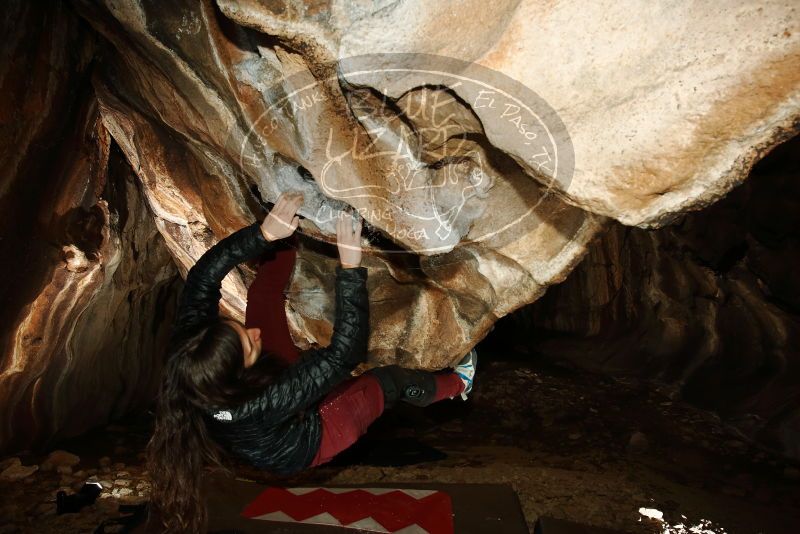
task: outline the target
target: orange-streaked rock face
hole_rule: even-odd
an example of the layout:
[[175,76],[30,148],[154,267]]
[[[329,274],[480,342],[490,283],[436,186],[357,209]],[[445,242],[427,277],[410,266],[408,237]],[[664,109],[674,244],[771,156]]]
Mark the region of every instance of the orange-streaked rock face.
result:
[[523,336],[539,353],[605,373],[616,373],[656,379],[676,396],[716,412],[751,439],[800,459],[800,405],[795,401],[800,384],[800,285],[796,273],[800,255],[800,138],[796,138],[776,148],[754,168],[749,179],[716,204],[704,210],[685,215],[677,224],[650,231],[615,224],[591,246],[588,255],[568,278],[520,314],[517,332],[537,332]]
[[[477,18],[483,8],[477,2],[396,2],[388,6],[335,3],[310,8],[298,2],[271,5],[233,1],[153,4],[130,1],[97,6],[79,1],[78,10],[109,43],[105,66],[93,78],[105,124],[139,175],[159,227],[183,273],[213,241],[264,214],[256,197],[272,202],[285,189],[305,192],[303,234],[327,241],[333,237],[332,217],[345,205],[355,206],[377,236],[366,260],[375,297],[370,352],[375,362],[400,361],[430,368],[448,365],[483,336],[496,318],[538,297],[547,286],[564,278],[609,215],[629,224],[652,225],[719,197],[742,178],[763,149],[782,140],[798,112],[798,72],[778,68],[772,91],[763,90],[763,65],[783,65],[798,53],[797,32],[774,38],[775,24],[796,25],[794,10],[778,2],[755,11],[744,5],[721,14],[710,8],[671,6],[654,16],[646,4],[626,8],[621,25],[612,17],[583,17],[580,3],[560,2],[545,9],[535,2],[508,2]],[[304,248],[293,278],[287,310],[298,345],[327,341],[331,325],[319,315],[331,308],[330,273],[334,260]],[[243,280],[231,275],[223,288],[228,312],[241,318],[245,304]],[[746,100],[748,112],[729,113]],[[755,101],[743,87],[750,87],[760,95]],[[732,48],[723,57],[710,49]],[[748,18],[745,31],[736,17]]]
[[174,264],[159,234],[135,176],[103,125],[89,77],[89,64],[95,52],[94,37],[76,14],[64,6],[11,2],[7,19],[16,25],[5,32],[4,57],[10,58],[0,75],[4,89],[0,193],[0,272],[3,276],[0,339],[0,450],[18,450],[41,444],[54,437],[73,435],[130,411],[150,405],[160,372],[161,352],[180,285]]
[[[18,6],[7,47],[15,59],[3,74],[10,128],[3,130],[5,174],[0,185],[4,228],[26,220],[25,231],[2,242],[4,254],[31,242],[25,281],[9,291],[3,369],[10,427],[27,418],[36,426],[19,443],[55,434],[81,405],[78,393],[57,393],[61,412],[37,404],[42,388],[64,388],[92,362],[74,356],[83,342],[86,358],[98,358],[123,328],[153,332],[137,342],[155,348],[162,335],[155,302],[168,301],[175,272],[183,276],[202,254],[223,237],[265,215],[265,205],[287,190],[304,191],[302,246],[288,290],[287,317],[298,346],[327,343],[331,333],[334,248],[314,244],[333,241],[335,214],[350,205],[364,218],[371,310],[370,361],[439,369],[455,361],[486,334],[496,319],[540,297],[548,286],[564,280],[611,218],[629,225],[656,226],[714,201],[745,178],[753,161],[796,129],[800,81],[798,13],[788,2],[738,3],[722,12],[712,6],[631,4],[623,9],[612,3],[502,1],[491,6],[474,0],[316,3],[220,0],[155,2],[75,0],[71,5],[44,10]],[[251,271],[245,266],[224,281],[222,311],[243,320]],[[125,328],[100,306],[116,306],[127,291],[129,320]],[[142,369],[126,373],[147,392],[152,377]],[[119,411],[135,405],[139,394],[126,394]],[[108,198],[108,188],[117,187],[116,204]],[[33,19],[48,21],[40,34]],[[4,273],[15,263],[4,258]]]
[[[302,233],[316,240],[333,241],[333,219],[344,206],[354,206],[368,224],[366,247],[373,307],[370,352],[372,363],[396,362],[438,369],[455,361],[487,333],[496,318],[537,298],[547,285],[562,280],[602,225],[603,218],[564,203],[550,186],[553,172],[567,180],[574,164],[567,132],[552,109],[536,95],[498,73],[465,62],[425,56],[372,56],[335,64],[336,57],[315,44],[304,53],[243,25],[208,4],[140,5],[134,2],[97,7],[81,3],[77,9],[109,43],[104,65],[92,77],[104,124],[139,176],[159,229],[183,274],[218,239],[264,215],[261,200],[274,201],[282,190],[304,191]],[[329,340],[334,258],[304,246],[292,280],[287,308],[296,343],[304,347]],[[529,109],[490,127],[517,149],[533,139],[528,159],[494,145],[485,130],[486,119],[504,113],[506,101],[486,90],[513,96]],[[245,307],[246,283],[235,272],[222,284],[226,312],[241,318]],[[481,118],[474,108],[486,107]]]

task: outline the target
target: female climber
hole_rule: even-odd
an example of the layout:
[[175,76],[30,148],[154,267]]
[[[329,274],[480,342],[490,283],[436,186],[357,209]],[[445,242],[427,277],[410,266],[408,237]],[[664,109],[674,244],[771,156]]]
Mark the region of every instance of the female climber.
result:
[[302,193],[282,194],[263,222],[241,228],[209,249],[189,271],[179,302],[160,387],[154,431],[146,452],[151,483],[151,521],[161,523],[156,527],[168,532],[203,532],[208,517],[201,494],[201,477],[204,465],[221,466],[226,452],[255,466],[279,474],[293,473],[325,463],[354,443],[380,414],[398,400],[421,406],[471,392],[476,356],[472,349],[454,369],[435,373],[392,366],[377,367],[351,379],[351,371],[366,359],[369,325],[366,268],[361,266],[361,223],[345,213],[336,221],[339,263],[336,267],[334,328],[329,346],[305,351],[297,362],[287,368],[277,368],[267,352],[263,355],[259,328],[247,328],[238,320],[218,316],[221,282],[233,267],[274,247],[276,241],[291,236],[300,222],[296,213],[303,202]]

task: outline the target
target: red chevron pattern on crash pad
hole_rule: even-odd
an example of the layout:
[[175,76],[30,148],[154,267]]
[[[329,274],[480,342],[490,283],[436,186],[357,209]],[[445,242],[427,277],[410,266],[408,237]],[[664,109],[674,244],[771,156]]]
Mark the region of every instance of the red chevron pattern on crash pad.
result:
[[451,496],[441,491],[381,488],[283,488],[271,487],[259,494],[243,511],[241,515],[247,518],[286,522],[333,525],[375,532],[401,533],[454,534]]

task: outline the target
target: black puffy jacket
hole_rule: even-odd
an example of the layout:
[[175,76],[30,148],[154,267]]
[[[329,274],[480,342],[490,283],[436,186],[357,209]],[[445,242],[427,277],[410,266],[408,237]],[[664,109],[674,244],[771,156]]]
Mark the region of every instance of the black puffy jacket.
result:
[[[303,352],[298,362],[287,369],[257,397],[239,405],[226,407],[208,407],[206,417],[209,432],[224,448],[257,467],[284,474],[300,471],[310,464],[319,447],[321,430],[317,404],[334,386],[346,379],[357,364],[365,361],[369,329],[367,292],[366,288],[367,270],[363,267],[344,269],[337,265],[334,328],[330,346]],[[179,340],[182,336],[219,319],[220,288],[223,279],[233,267],[246,260],[258,257],[275,245],[264,238],[258,222],[235,232],[208,250],[189,271],[180,299],[172,340]]]

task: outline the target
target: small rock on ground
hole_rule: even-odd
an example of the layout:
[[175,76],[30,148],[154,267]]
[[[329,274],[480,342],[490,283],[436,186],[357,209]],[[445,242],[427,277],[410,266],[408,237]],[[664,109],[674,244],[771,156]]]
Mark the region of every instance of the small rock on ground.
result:
[[38,465],[23,466],[23,465],[14,463],[10,466],[0,473],[0,479],[8,481],[16,481],[25,479],[40,469]]
[[51,452],[42,464],[42,471],[48,471],[54,468],[67,467],[71,468],[80,462],[80,457],[76,455],[63,450],[56,450]]

